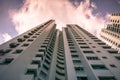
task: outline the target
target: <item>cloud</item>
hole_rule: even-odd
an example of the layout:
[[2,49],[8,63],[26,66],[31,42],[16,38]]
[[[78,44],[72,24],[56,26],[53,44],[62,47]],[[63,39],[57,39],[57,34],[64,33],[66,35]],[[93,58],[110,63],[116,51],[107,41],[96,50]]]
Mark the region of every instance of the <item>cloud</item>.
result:
[[55,19],[57,24],[57,28],[60,29],[68,24],[77,24],[84,28],[93,34],[97,36],[99,35],[101,29],[104,25],[105,20],[98,14],[100,13],[93,14],[93,10],[97,8],[96,4],[94,2],[90,2],[90,0],[83,0],[80,2],[79,2],[75,0],[74,5],[69,1],[71,0],[25,0],[23,6],[18,10],[14,10],[10,11],[10,15],[15,26],[15,28],[19,34],[20,34],[28,30],[37,25],[41,24],[41,23],[46,21],[50,19]]
[[4,42],[8,41],[9,40],[13,38],[7,33],[5,33],[3,34],[2,35]]
[[120,4],[120,0],[117,0],[118,4]]
[[96,9],[97,7],[95,2],[92,2],[91,5],[91,7]]
[[1,33],[0,36],[0,46],[4,41]]

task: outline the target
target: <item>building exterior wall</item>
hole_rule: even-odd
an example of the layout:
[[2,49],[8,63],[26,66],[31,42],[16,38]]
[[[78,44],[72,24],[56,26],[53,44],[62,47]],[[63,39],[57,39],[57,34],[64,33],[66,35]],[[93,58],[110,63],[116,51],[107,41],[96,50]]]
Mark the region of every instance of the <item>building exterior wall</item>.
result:
[[[33,77],[38,75],[38,73],[40,64],[44,58],[44,57],[41,56],[44,56],[43,52],[39,53],[40,50],[38,49],[43,49],[46,47],[41,47],[43,44],[45,40],[49,39],[51,35],[53,35],[52,31],[53,32],[55,32],[56,28],[55,30],[55,22],[52,20],[51,20],[47,22],[30,30],[15,38],[11,40],[6,43],[2,44],[0,47],[0,55],[1,53],[0,59],[1,57],[0,62],[0,80],[23,80],[21,79],[25,80],[27,79],[31,80],[35,78]],[[30,74],[31,75],[26,75],[26,74]],[[39,65],[39,66],[37,65],[38,63]],[[10,45],[11,43],[11,47]],[[40,55],[41,57],[39,57]],[[32,75],[33,74],[35,75]]]
[[120,80],[120,54],[117,53],[117,51],[108,46],[103,42],[88,32],[77,25],[68,25],[61,31],[60,31],[56,29],[56,25],[54,20],[50,20],[30,30],[11,40],[5,43],[0,46],[0,80]]
[[113,48],[117,50],[118,50],[119,54],[120,52],[120,13],[114,13],[113,14],[112,13],[110,17],[110,21],[109,25],[108,23],[106,27],[101,30],[101,34],[100,34],[103,39]]
[[[118,75],[119,72],[120,74],[119,68],[120,70],[119,64],[119,60],[115,59],[116,56],[119,56],[119,54],[114,50],[108,46],[103,42],[94,36],[77,25],[68,25],[66,29],[66,34],[68,34],[68,39],[67,37],[68,42],[68,46],[70,50],[67,51],[70,51],[71,57],[73,63],[72,67],[73,66],[75,73],[73,73],[73,75],[76,75],[76,79],[79,80],[83,80],[81,79],[86,80],[114,80],[118,79],[119,80],[120,78]],[[111,67],[111,65],[116,65],[117,67],[115,68]],[[104,68],[100,68],[100,66],[104,66]],[[66,48],[65,50],[67,50]],[[70,74],[72,75],[72,73]]]

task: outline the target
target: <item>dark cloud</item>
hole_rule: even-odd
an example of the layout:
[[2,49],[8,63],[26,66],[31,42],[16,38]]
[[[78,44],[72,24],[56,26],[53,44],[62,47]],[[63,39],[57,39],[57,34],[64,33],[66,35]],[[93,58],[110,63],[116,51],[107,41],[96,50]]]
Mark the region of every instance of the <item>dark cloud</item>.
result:
[[85,1],[83,0],[69,0],[74,7],[78,7],[79,6],[81,1]]
[[97,6],[97,10],[96,8],[93,12],[93,14],[100,13],[101,16],[105,17],[107,15],[105,14],[112,13],[120,12],[120,4],[117,2],[120,1],[120,0],[91,0],[91,2],[95,2]]
[[[22,6],[23,2],[23,0],[0,0],[0,43],[4,42],[3,41],[3,36],[2,35],[4,35],[5,38],[6,35],[3,34],[6,34],[7,34],[13,37],[16,35],[17,35],[17,33],[13,24],[11,21],[11,19],[9,15],[9,11],[12,9],[18,9]],[[4,41],[5,41],[9,38],[7,36],[6,38]]]

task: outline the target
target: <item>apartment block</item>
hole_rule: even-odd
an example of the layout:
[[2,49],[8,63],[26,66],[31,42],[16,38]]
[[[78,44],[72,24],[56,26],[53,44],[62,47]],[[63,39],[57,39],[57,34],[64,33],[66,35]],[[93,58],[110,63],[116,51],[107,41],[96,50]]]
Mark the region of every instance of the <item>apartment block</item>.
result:
[[111,14],[110,18],[110,22],[105,26],[107,27],[105,27],[101,30],[101,34],[100,34],[104,41],[108,43],[111,47],[117,50],[118,50],[119,54],[120,52],[120,13],[115,13]]
[[60,31],[56,29],[56,25],[54,20],[50,20],[38,26],[37,26],[26,32],[20,35],[1,45],[0,46],[0,80],[120,80],[120,54],[105,43],[90,33],[79,26],[75,24],[69,24]]

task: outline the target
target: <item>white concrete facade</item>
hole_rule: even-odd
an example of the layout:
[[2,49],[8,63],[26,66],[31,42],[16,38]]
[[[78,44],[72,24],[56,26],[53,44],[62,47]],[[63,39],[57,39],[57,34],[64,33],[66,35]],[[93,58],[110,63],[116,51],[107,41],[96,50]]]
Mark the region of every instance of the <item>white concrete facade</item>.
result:
[[104,40],[106,42],[113,48],[117,50],[118,50],[119,54],[120,52],[120,13],[115,13],[111,14],[110,18],[110,22],[109,25],[108,23],[106,27],[102,29],[100,34],[101,36]]
[[54,20],[50,20],[26,32],[7,42],[1,45],[0,46],[0,80],[120,80],[120,54],[119,54],[113,49],[108,46],[103,42],[88,32],[77,25],[68,25],[61,31],[60,31],[56,29],[56,25]]

